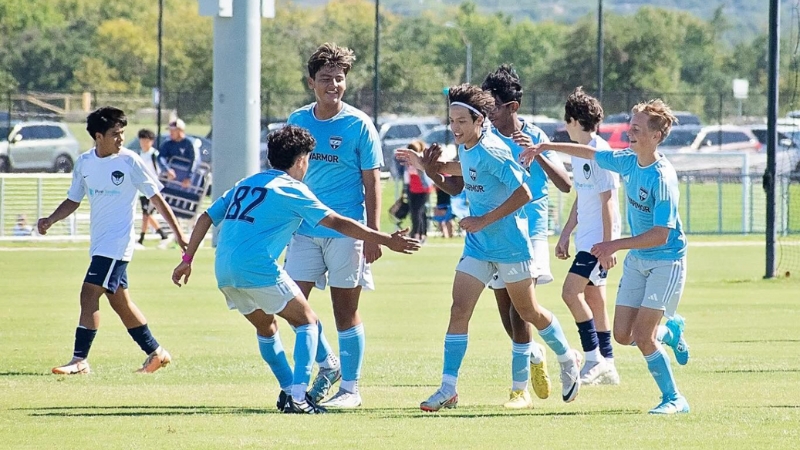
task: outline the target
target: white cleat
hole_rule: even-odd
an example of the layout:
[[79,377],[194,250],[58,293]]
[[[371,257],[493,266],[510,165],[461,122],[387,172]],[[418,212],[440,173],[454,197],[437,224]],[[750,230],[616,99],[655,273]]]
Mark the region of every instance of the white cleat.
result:
[[586,360],[580,373],[580,385],[596,385],[601,384],[600,381],[605,375],[609,368],[604,359],[599,361],[594,361]]
[[580,353],[573,349],[569,349],[568,352],[570,359],[565,362],[560,362],[560,366],[561,370],[560,377],[562,384],[562,400],[567,403],[571,402],[577,397],[580,386],[580,366],[582,359]]
[[356,408],[362,406],[362,400],[359,393],[351,393],[342,389],[340,389],[335,395],[320,405],[326,408]]

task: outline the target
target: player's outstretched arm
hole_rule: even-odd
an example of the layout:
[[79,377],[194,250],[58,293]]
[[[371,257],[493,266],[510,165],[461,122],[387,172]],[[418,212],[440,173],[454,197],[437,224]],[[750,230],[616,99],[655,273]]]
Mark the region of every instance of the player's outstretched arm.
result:
[[50,216],[38,219],[37,228],[40,235],[45,235],[48,229],[57,222],[66,218],[79,208],[81,202],[75,202],[66,198],[55,210]]
[[530,146],[532,147],[526,147],[520,155],[520,157],[523,163],[528,164],[543,152],[548,150],[552,150],[567,154],[567,155],[574,156],[586,159],[595,159],[596,150],[592,147],[584,145],[567,143],[556,143],[549,142]]
[[[362,182],[364,186],[366,221],[368,227],[374,230],[380,230],[381,192],[380,169],[362,170]],[[365,242],[364,251],[364,257],[367,263],[370,264],[376,261],[383,255],[380,246]]]
[[512,193],[503,203],[493,210],[482,216],[476,216],[466,217],[460,221],[460,227],[466,232],[474,233],[497,221],[519,209],[526,204],[532,199],[532,195],[527,185],[523,184]]
[[408,229],[396,231],[395,233],[389,234],[371,229],[360,223],[348,218],[342,216],[334,212],[330,214],[320,221],[321,226],[322,225],[359,240],[385,246],[394,251],[408,254],[418,250],[420,245],[419,241],[411,238],[407,236]]
[[209,215],[205,212],[200,216],[196,222],[190,238],[185,250],[181,263],[174,269],[172,276],[173,283],[180,287],[182,277],[184,284],[188,283],[189,276],[191,275],[193,258],[195,254],[213,223]]
[[616,251],[627,249],[643,249],[657,247],[665,244],[669,238],[670,228],[655,226],[646,232],[636,236],[618,239],[606,242],[601,242],[594,245],[591,250],[591,254],[600,259],[610,258]]
[[149,199],[164,219],[165,219],[175,235],[175,238],[181,249],[185,251],[187,247],[187,243],[185,235],[183,231],[178,224],[177,219],[172,210],[161,195],[160,193],[157,193]]

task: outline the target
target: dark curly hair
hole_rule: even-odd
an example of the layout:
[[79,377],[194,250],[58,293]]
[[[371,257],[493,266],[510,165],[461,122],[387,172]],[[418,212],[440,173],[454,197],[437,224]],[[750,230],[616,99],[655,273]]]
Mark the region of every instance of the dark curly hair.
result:
[[87,116],[87,125],[86,129],[93,140],[96,139],[96,133],[104,134],[109,130],[117,126],[125,127],[128,123],[127,118],[123,110],[110,106],[105,106],[97,109]]
[[564,119],[566,123],[572,119],[577,120],[585,131],[590,132],[595,131],[604,118],[604,112],[599,100],[587,94],[583,91],[582,86],[579,86],[570,94],[566,102]]
[[327,66],[342,68],[346,76],[356,58],[353,51],[346,47],[341,47],[334,43],[324,43],[312,54],[307,63],[308,75],[313,79],[318,71]]
[[[460,102],[468,105],[481,112],[484,118],[487,117],[489,111],[494,108],[494,100],[491,94],[477,86],[465,83],[460,85],[450,87],[448,95],[449,103]],[[473,121],[477,120],[478,116],[474,111],[470,110],[469,111]]]
[[267,147],[268,159],[271,165],[276,169],[285,171],[292,167],[298,158],[312,152],[315,148],[316,142],[314,138],[306,129],[292,125],[288,125],[280,129],[272,132],[267,136]]
[[503,64],[496,70],[488,74],[481,86],[483,90],[490,92],[494,96],[498,98],[504,103],[515,101],[521,103],[523,95],[523,89],[518,75],[514,69],[508,64]]

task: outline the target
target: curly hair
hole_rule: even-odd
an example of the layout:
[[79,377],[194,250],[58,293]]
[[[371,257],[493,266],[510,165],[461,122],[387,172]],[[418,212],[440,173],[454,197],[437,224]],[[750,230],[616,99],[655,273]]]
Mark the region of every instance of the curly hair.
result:
[[315,78],[316,73],[324,67],[334,67],[343,69],[346,76],[356,58],[353,51],[346,47],[341,47],[334,43],[326,43],[323,44],[312,54],[307,63],[307,67],[309,75],[312,79]]
[[482,89],[489,92],[494,96],[498,98],[505,103],[513,101],[521,103],[523,95],[523,89],[518,75],[511,65],[503,64],[496,70],[488,74],[483,82],[481,86]]
[[280,129],[272,132],[267,136],[267,149],[268,159],[271,165],[276,169],[285,171],[292,167],[298,158],[312,152],[316,146],[316,141],[312,135],[306,129],[292,125],[288,125]]
[[[494,100],[491,94],[477,86],[465,83],[460,85],[450,87],[448,95],[449,103],[458,102],[466,104],[479,111],[484,118],[487,117],[489,111],[494,108]],[[479,116],[474,111],[469,110],[471,116],[473,120],[477,120]]]
[[604,118],[604,111],[599,101],[595,98],[587,94],[583,91],[582,86],[579,86],[569,95],[565,105],[565,110],[564,121],[568,122],[573,119],[578,121],[582,127],[584,131],[590,132],[595,131]]
[[110,106],[105,106],[97,109],[87,116],[87,125],[86,129],[93,140],[96,139],[96,133],[104,134],[109,130],[117,126],[125,127],[128,123],[127,118],[123,110]]
[[661,137],[659,144],[665,140],[669,135],[673,124],[677,122],[677,118],[673,114],[671,108],[659,98],[644,102],[639,103],[632,108],[632,114],[641,113],[648,115],[648,126],[651,131],[657,131],[661,132]]

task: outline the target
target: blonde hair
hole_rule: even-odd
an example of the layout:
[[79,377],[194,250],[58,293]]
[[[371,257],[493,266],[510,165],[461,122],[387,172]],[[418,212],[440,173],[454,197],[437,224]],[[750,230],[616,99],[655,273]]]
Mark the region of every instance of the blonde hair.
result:
[[408,148],[418,153],[422,153],[425,150],[426,146],[424,142],[418,139],[416,139],[407,145],[407,149]]
[[650,130],[662,132],[659,144],[665,140],[669,135],[673,124],[677,122],[677,118],[673,115],[670,107],[660,99],[657,98],[646,102],[642,102],[636,105],[632,109],[632,114],[642,113],[648,116],[648,126]]

